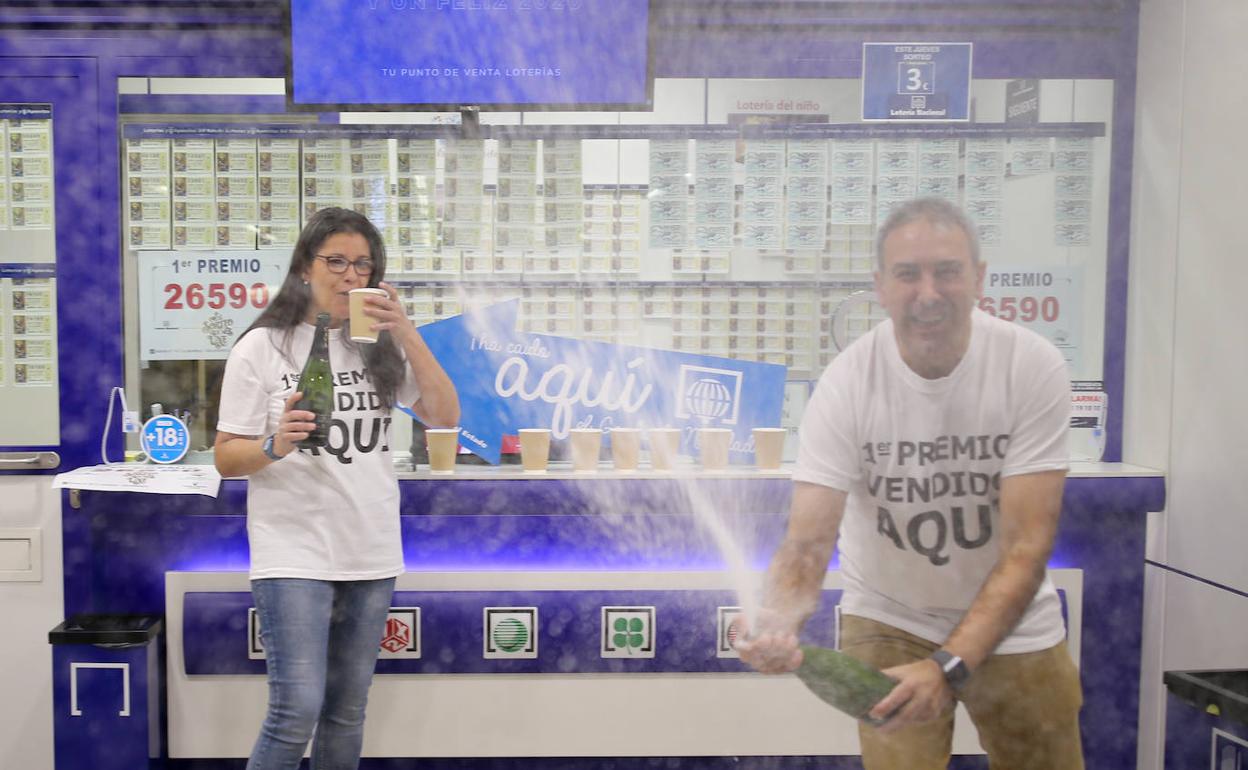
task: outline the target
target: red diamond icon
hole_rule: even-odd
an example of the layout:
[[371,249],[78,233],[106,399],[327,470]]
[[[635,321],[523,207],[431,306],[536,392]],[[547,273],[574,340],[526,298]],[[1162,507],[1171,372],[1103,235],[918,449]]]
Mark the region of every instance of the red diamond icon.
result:
[[388,652],[395,653],[406,650],[412,640],[412,630],[408,624],[396,618],[387,618],[385,633],[381,642],[381,647]]

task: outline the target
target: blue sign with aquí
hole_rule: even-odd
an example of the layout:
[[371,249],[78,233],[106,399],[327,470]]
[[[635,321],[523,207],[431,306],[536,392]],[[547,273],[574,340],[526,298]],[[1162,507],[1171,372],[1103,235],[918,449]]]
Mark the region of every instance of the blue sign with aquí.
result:
[[565,439],[573,428],[670,427],[683,428],[682,451],[690,454],[698,427],[729,428],[734,433],[729,457],[745,463],[753,451],[751,431],[754,427],[779,426],[786,370],[784,366],[515,331],[519,301],[511,300],[420,327],[421,334],[456,385],[462,407],[461,443],[471,451],[492,463],[499,463],[502,435],[515,434],[520,428],[549,427],[554,438]]

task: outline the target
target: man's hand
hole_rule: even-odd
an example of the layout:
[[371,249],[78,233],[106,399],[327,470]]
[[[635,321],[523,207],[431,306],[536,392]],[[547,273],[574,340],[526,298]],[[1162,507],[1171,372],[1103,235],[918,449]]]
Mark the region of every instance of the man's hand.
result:
[[899,682],[890,693],[869,711],[872,718],[884,723],[878,728],[881,732],[890,733],[908,725],[931,721],[955,706],[953,693],[938,664],[934,660],[926,659],[912,663],[887,669],[882,672]]
[[805,482],[795,482],[786,535],[773,558],[766,577],[762,608],[747,620],[744,614],[737,617],[738,633],[734,646],[743,661],[760,672],[770,674],[791,672],[800,666],[803,658],[798,645],[798,634],[804,621],[816,608],[828,563],[835,545],[847,495],[844,491]]
[[744,614],[738,616],[735,622],[737,626],[737,638],[733,645],[743,661],[761,673],[770,674],[788,673],[799,667],[802,661],[802,654],[798,646],[796,624],[784,621],[778,612],[763,608],[756,615],[755,629],[751,625]]

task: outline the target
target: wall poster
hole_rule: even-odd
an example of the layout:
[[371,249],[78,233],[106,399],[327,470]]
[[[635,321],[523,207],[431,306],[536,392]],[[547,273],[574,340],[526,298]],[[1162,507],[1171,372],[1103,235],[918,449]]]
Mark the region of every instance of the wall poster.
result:
[[138,252],[139,288],[140,358],[144,361],[171,360],[224,360],[237,337],[261,312],[280,288],[291,258],[286,249],[265,249],[248,252],[225,251]]

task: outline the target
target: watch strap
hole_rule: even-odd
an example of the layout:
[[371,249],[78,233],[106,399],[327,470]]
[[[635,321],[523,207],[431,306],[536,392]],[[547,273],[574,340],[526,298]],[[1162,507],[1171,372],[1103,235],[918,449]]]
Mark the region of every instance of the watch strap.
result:
[[965,663],[960,657],[942,649],[938,649],[929,657],[937,663],[949,685],[956,691],[961,689],[970,676],[970,672]]
[[275,434],[271,434],[262,441],[262,450],[265,455],[272,460],[275,461],[281,460],[283,456],[276,454],[274,448],[275,438]]

